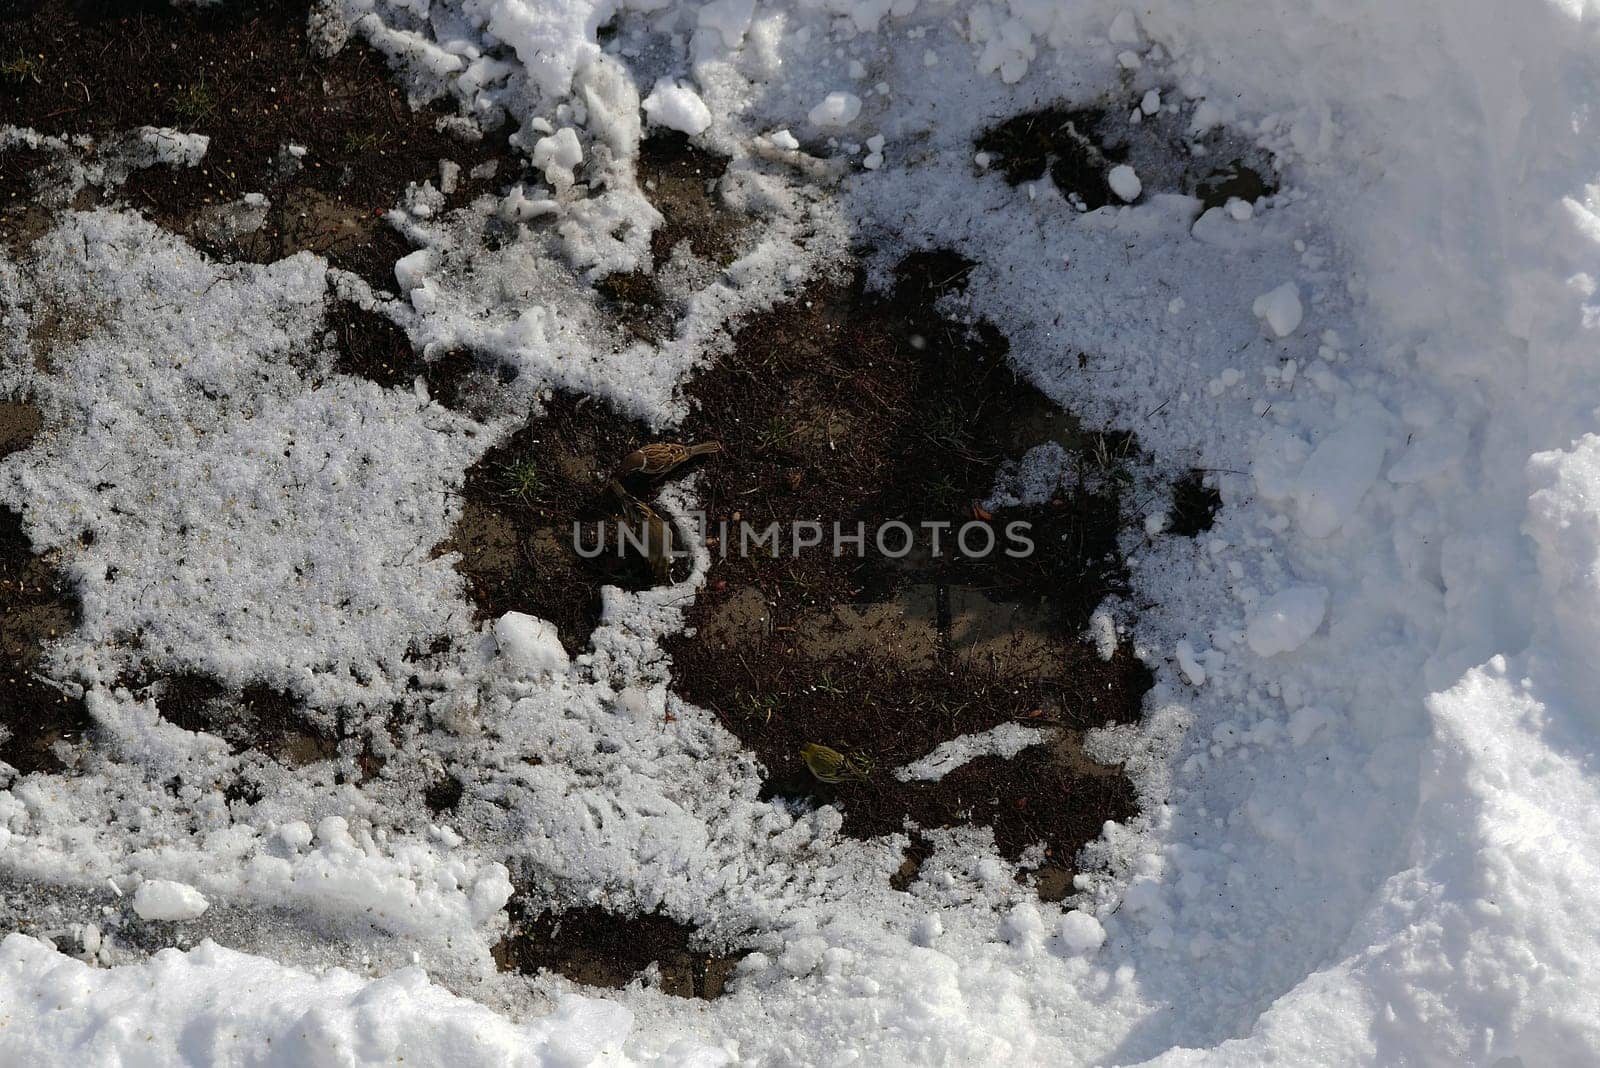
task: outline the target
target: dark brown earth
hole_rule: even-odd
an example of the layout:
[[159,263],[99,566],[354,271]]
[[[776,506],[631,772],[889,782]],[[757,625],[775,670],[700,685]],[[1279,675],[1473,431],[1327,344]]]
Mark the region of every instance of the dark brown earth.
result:
[[300,702],[291,695],[257,683],[235,692],[204,675],[186,674],[163,677],[151,683],[126,683],[136,694],[154,698],[162,717],[187,730],[212,734],[226,740],[235,754],[255,750],[282,764],[301,766],[337,756],[337,734],[306,715]]
[[995,165],[1013,185],[1042,178],[1047,172],[1062,195],[1077,193],[1090,211],[1114,200],[1106,178],[1110,168],[1124,159],[1124,152],[1103,148],[1093,139],[1106,114],[1100,109],[1055,107],[1020,114],[1002,121],[983,133],[976,142],[979,149],[997,156]]
[[[467,143],[435,127],[447,112],[434,106],[415,113],[390,79],[384,58],[354,39],[333,58],[316,55],[307,36],[308,0],[248,0],[212,5],[172,5],[163,0],[45,0],[23,3],[0,4],[0,77],[0,121],[49,133],[111,133],[150,124],[206,134],[212,141],[197,168],[158,166],[132,175],[120,194],[133,206],[222,258],[270,261],[306,248],[384,288],[393,288],[392,265],[410,246],[380,216],[395,205],[408,183],[437,178],[441,158],[463,166],[457,203],[494,185],[468,178],[473,165],[499,158],[502,174],[511,169],[503,133]],[[249,193],[264,193],[273,203],[262,229],[220,239],[207,224],[208,212]],[[0,155],[0,204],[20,191],[38,160],[22,152]],[[298,165],[283,151],[291,142],[308,150]]]
[[334,338],[334,370],[366,378],[386,388],[411,389],[414,381],[420,376],[428,387],[429,397],[445,407],[483,417],[497,411],[497,386],[502,385],[505,370],[463,348],[450,351],[429,361],[413,348],[404,330],[378,310],[370,310],[348,301],[332,301],[328,312],[327,325]]
[[637,553],[621,559],[610,552],[588,561],[575,550],[574,524],[581,528],[585,545],[593,545],[602,524],[612,531],[617,514],[606,483],[624,456],[643,441],[641,427],[613,412],[605,403],[561,394],[547,403],[546,413],[490,451],[468,471],[462,491],[463,513],[451,538],[435,551],[461,553],[459,566],[480,619],[493,619],[511,610],[536,615],[553,623],[569,653],[585,650],[600,613],[600,589],[605,583],[638,590],[654,584],[651,573]]
[[[1137,451],[1129,436],[1086,434],[1010,368],[1004,339],[985,322],[959,323],[934,309],[939,296],[959,292],[971,264],[947,253],[920,253],[905,259],[890,293],[870,292],[861,274],[816,286],[788,305],[752,319],[736,336],[735,352],[688,386],[698,408],[682,431],[685,440],[720,439],[729,455],[706,465],[700,493],[715,537],[725,538],[720,525],[814,522],[870,531],[887,522],[979,522],[997,531],[1024,521],[1039,551],[1023,559],[932,554],[927,534],[906,560],[810,553],[731,553],[712,567],[709,585],[690,613],[699,633],[670,640],[677,690],[710,710],[762,758],[770,794],[841,806],[847,833],[871,837],[915,827],[988,826],[1009,858],[1044,843],[1049,891],[1059,896],[1078,849],[1108,821],[1135,813],[1133,789],[1121,772],[1086,760],[1076,742],[1087,729],[1137,719],[1149,672],[1125,650],[1105,663],[1079,637],[1093,608],[1126,585],[1115,541],[1122,514],[1113,489],[1117,466]],[[1079,485],[1045,506],[986,515],[974,503],[987,496],[1000,463],[1053,439],[1079,459]],[[1015,759],[980,758],[932,783],[901,783],[890,772],[947,740],[1009,721],[1056,729],[1056,742],[1027,749]],[[837,784],[820,782],[800,757],[805,743],[823,744],[850,756],[865,773]]]
[[[75,627],[81,612],[76,592],[46,557],[34,553],[18,512],[0,506],[0,730],[7,734],[0,742],[0,760],[22,773],[58,771],[65,765],[60,754],[77,744],[93,724],[81,699],[46,682],[37,671],[50,643]],[[15,400],[0,402],[0,458],[27,447],[42,426],[39,412],[30,402]]]
[[53,686],[38,673],[49,645],[77,625],[80,610],[76,592],[46,557],[35,555],[19,514],[12,509],[0,507],[0,729],[8,733],[0,743],[0,760],[22,773],[59,771],[66,765],[61,755],[78,744],[93,725],[81,697]]
[[[809,521],[872,529],[887,521],[968,523],[1002,463],[1045,441],[1057,441],[1078,459],[1078,488],[1042,506],[987,517],[998,538],[1010,522],[1026,522],[1039,551],[1025,558],[932,556],[926,534],[907,560],[737,553],[718,560],[690,618],[698,633],[670,641],[679,693],[711,710],[760,757],[768,773],[768,795],[841,806],[847,832],[863,836],[966,824],[988,825],[1009,858],[1041,843],[1047,854],[1036,883],[1048,897],[1068,891],[1075,854],[1110,819],[1128,819],[1136,808],[1127,778],[1084,757],[1079,742],[1086,729],[1137,719],[1149,672],[1126,651],[1105,662],[1079,638],[1093,608],[1126,587],[1116,545],[1122,514],[1116,494],[1139,450],[1129,434],[1090,434],[1014,373],[1004,340],[989,324],[951,320],[934,303],[961,290],[972,264],[949,253],[909,256],[889,293],[871,292],[862,271],[819,283],[779,309],[751,317],[737,333],[734,350],[686,388],[695,412],[676,435],[686,442],[720,440],[728,453],[700,461],[701,495],[719,555],[730,539],[718,526]],[[570,652],[582,651],[598,618],[601,583],[640,589],[656,581],[638,559],[583,560],[572,548],[572,532],[615,514],[605,484],[621,458],[648,438],[602,403],[557,396],[545,413],[491,452],[467,474],[462,521],[440,551],[456,551],[482,619],[517,610],[550,619]],[[726,256],[730,247],[699,235],[729,230],[716,186],[723,164],[684,142],[649,140],[643,172],[673,235],[659,262],[681,241],[702,257]],[[935,783],[901,783],[890,772],[947,740],[1010,721],[1052,729],[1054,740],[1011,759],[979,758]],[[807,742],[833,746],[871,770],[858,781],[820,783],[799,756]],[[613,276],[607,295],[649,315],[671,315],[651,275]],[[626,488],[648,502],[658,483],[634,477]]]
[[1169,517],[1168,532],[1178,536],[1192,537],[1212,528],[1215,515],[1222,503],[1219,491],[1214,487],[1206,485],[1204,471],[1191,470],[1174,483],[1172,494],[1172,507]]
[[750,221],[727,207],[718,190],[728,161],[691,143],[687,137],[674,131],[656,130],[641,143],[637,177],[665,221],[651,239],[652,270],[617,273],[599,279],[595,286],[611,312],[632,337],[657,342],[669,336],[683,309],[674,307],[661,290],[655,275],[681,245],[703,260],[725,267],[736,258],[740,241]]
[[712,999],[721,995],[743,951],[711,951],[700,941],[694,929],[658,913],[630,916],[618,915],[597,907],[526,917],[518,898],[509,906],[513,929],[493,950],[501,971],[515,970],[530,974],[551,970],[582,984],[611,988],[623,988],[654,962],[660,970],[659,989],[672,996]]
[[1138,168],[1146,196],[1160,192],[1185,193],[1199,198],[1202,211],[1222,205],[1234,197],[1251,202],[1276,192],[1270,160],[1262,150],[1224,130],[1213,130],[1198,141],[1208,152],[1199,156],[1190,151],[1195,140],[1188,132],[1184,117],[1161,112],[1136,126],[1111,121],[1112,116],[1125,116],[1137,108],[1137,99],[1089,107],[1049,106],[1003,119],[980,134],[976,147],[995,156],[993,165],[1011,185],[1038,180],[1048,174],[1062,195],[1077,194],[1088,211],[1119,200],[1111,193],[1107,174],[1118,163],[1159,159],[1160,168]]

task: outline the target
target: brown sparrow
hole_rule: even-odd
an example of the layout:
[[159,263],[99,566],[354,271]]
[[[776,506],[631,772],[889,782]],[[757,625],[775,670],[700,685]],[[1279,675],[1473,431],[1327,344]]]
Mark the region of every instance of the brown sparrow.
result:
[[674,549],[673,526],[649,505],[633,496],[616,479],[609,481],[608,489],[618,503],[625,522],[643,542],[643,547],[657,585],[671,585],[671,566]]
[[708,442],[687,446],[673,442],[656,442],[647,444],[629,454],[622,460],[617,472],[619,477],[636,474],[654,477],[666,474],[696,456],[716,454],[723,451],[720,442]]

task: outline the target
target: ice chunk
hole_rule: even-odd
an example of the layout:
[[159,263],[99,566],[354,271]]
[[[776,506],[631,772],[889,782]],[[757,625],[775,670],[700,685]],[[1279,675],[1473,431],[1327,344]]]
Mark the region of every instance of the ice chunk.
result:
[[1121,44],[1138,44],[1141,40],[1140,30],[1136,17],[1133,12],[1125,9],[1119,12],[1114,18],[1109,29],[1108,38],[1112,43]]
[[1288,721],[1287,727],[1291,742],[1297,747],[1304,746],[1329,720],[1329,714],[1316,706],[1305,706],[1295,711]]
[[799,142],[788,129],[784,128],[771,133],[769,139],[774,146],[785,151],[794,151],[800,147]]
[[881,134],[868,137],[866,143],[868,154],[863,161],[863,165],[866,169],[874,170],[882,166],[883,160],[883,152],[886,142],[885,137]]
[[1296,283],[1289,281],[1256,298],[1252,306],[1253,312],[1276,338],[1286,338],[1297,329],[1303,319],[1303,308]]
[[1281,590],[1262,604],[1248,623],[1246,638],[1252,650],[1259,656],[1268,657],[1295,650],[1304,644],[1319,628],[1324,618],[1329,592],[1324,586],[1298,585]]
[[154,879],[144,881],[135,893],[133,904],[135,912],[145,920],[178,921],[194,919],[206,911],[210,903],[194,888],[186,884],[167,880]]
[[543,138],[535,143],[532,155],[532,164],[544,172],[547,181],[552,185],[571,185],[574,179],[574,170],[582,162],[583,153],[575,131],[570,127],[564,127],[551,135]]
[[401,292],[407,293],[424,285],[426,281],[425,275],[434,265],[434,255],[430,249],[419,249],[399,259],[394,266],[395,279]]
[[693,136],[700,134],[710,127],[712,119],[709,109],[695,90],[679,82],[665,78],[657,81],[652,91],[644,100],[642,106],[647,116],[655,124]]
[[713,0],[699,9],[697,22],[700,27],[717,31],[728,49],[736,49],[741,46],[753,16],[755,5],[754,0]]
[[568,655],[559,640],[555,626],[545,620],[517,612],[508,612],[499,618],[494,625],[494,634],[501,658],[513,671],[528,676],[544,673],[564,673],[569,667]]
[[1109,661],[1115,657],[1118,641],[1116,624],[1110,611],[1101,606],[1091,615],[1089,623],[1089,633],[1101,660]]
[[814,125],[827,128],[841,128],[847,126],[857,118],[862,108],[860,99],[852,93],[841,91],[830,92],[818,105],[811,109],[808,116],[810,122]]
[[1134,169],[1125,163],[1112,167],[1107,180],[1112,191],[1125,202],[1131,202],[1137,199],[1142,191],[1142,183]]
[[480,20],[487,14],[486,30],[495,38],[512,48],[534,82],[547,98],[560,98],[570,90],[574,72],[585,62],[592,60],[600,51],[592,39],[592,26],[600,20],[597,10],[600,6],[590,0],[574,0],[559,5],[519,0],[483,0],[472,5]]
[[511,188],[498,207],[498,212],[501,218],[508,222],[524,222],[547,215],[560,213],[560,205],[555,201],[546,197],[531,198],[526,195],[523,186],[519,183]]

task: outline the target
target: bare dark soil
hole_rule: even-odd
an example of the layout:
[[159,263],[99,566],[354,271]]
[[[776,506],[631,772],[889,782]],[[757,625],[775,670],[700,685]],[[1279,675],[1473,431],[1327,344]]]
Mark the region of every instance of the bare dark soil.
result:
[[75,627],[81,612],[76,592],[46,558],[34,554],[18,512],[0,507],[0,729],[8,733],[0,743],[0,759],[23,774],[62,770],[62,753],[78,744],[93,725],[81,697],[55,688],[38,671],[49,644]]
[[711,950],[698,939],[695,929],[657,913],[625,917],[599,908],[574,909],[563,913],[525,916],[517,899],[512,899],[512,932],[495,947],[495,957],[502,971],[516,970],[529,974],[551,970],[585,985],[613,988],[623,988],[653,963],[659,968],[658,988],[669,995],[710,999],[720,996],[744,951]]
[[[317,57],[306,34],[308,0],[245,0],[239,3],[173,6],[162,0],[46,0],[4,6],[8,16],[0,24],[0,62],[10,74],[0,78],[0,121],[52,134],[117,132],[149,124],[208,135],[212,141],[199,167],[157,166],[133,175],[121,193],[133,206],[223,258],[268,261],[308,248],[382,288],[393,288],[392,265],[410,246],[381,219],[411,183],[437,177],[440,159],[455,160],[464,168],[457,199],[482,191],[466,175],[476,163],[508,154],[502,133],[467,143],[435,127],[445,112],[431,107],[415,113],[389,78],[384,58],[354,40],[335,57]],[[261,229],[221,238],[207,224],[208,212],[250,193],[264,193],[273,204]],[[24,181],[30,160],[9,161],[0,152],[0,203]],[[286,153],[290,143],[306,148],[300,160]]]
[[207,676],[187,674],[164,677],[151,683],[132,683],[130,688],[144,696],[154,697],[162,717],[187,730],[209,733],[227,741],[235,754],[254,749],[281,764],[302,765],[336,757],[338,736],[305,714],[300,703],[293,696],[259,684],[234,692]]
[[[0,733],[0,760],[22,773],[60,770],[64,765],[60,753],[74,746],[93,725],[81,698],[55,688],[37,671],[50,643],[77,625],[80,613],[78,595],[46,558],[34,553],[18,512],[0,507]],[[39,412],[30,402],[17,400],[0,402],[0,458],[27,447],[42,426]]]
[[[1087,210],[1119,202],[1108,186],[1109,169],[1122,162],[1134,163],[1144,183],[1144,196],[1158,192],[1184,193],[1199,198],[1202,211],[1222,205],[1234,197],[1250,202],[1277,192],[1270,161],[1264,152],[1224,131],[1209,132],[1198,141],[1205,154],[1195,155],[1184,117],[1161,112],[1136,126],[1111,120],[1136,110],[1137,99],[1079,108],[1055,105],[1009,117],[981,133],[976,147],[995,156],[994,165],[1011,185],[1042,179],[1047,173],[1062,195],[1078,194]],[[1137,166],[1153,158],[1162,162],[1159,168]]]
[[0,458],[28,447],[42,426],[42,418],[36,406],[28,401],[0,401]]
[[386,388],[410,389],[416,377],[423,378],[431,398],[445,407],[483,417],[497,410],[497,387],[504,384],[505,369],[465,349],[452,350],[429,361],[413,348],[404,330],[379,311],[364,309],[352,302],[333,301],[326,318],[334,341],[334,370],[366,378]]
[[723,267],[732,262],[748,220],[725,205],[716,189],[727,167],[727,160],[691,143],[684,134],[659,128],[642,142],[638,167],[639,179],[653,203],[663,215],[666,223],[653,234],[651,246],[654,265],[660,267],[678,245],[685,242],[696,255]]
[[[732,354],[688,385],[695,412],[676,436],[686,442],[721,440],[728,453],[702,462],[702,497],[718,561],[692,615],[697,632],[670,642],[680,694],[710,709],[763,759],[770,796],[841,806],[849,834],[868,835],[976,823],[992,828],[1002,851],[1013,859],[1039,843],[1047,853],[1036,883],[1048,897],[1068,890],[1076,852],[1109,819],[1127,819],[1136,808],[1126,777],[1083,756],[1083,731],[1137,718],[1149,673],[1127,650],[1104,662],[1079,638],[1092,609],[1126,586],[1117,552],[1119,475],[1138,449],[1130,434],[1086,434],[1009,366],[1004,338],[987,323],[956,321],[934,307],[940,297],[961,292],[971,263],[936,251],[907,258],[890,293],[870,291],[864,273],[820,283],[790,303],[745,323]],[[638,558],[583,560],[573,548],[573,531],[615,515],[606,482],[623,456],[647,440],[642,430],[602,405],[557,396],[546,413],[486,456],[467,474],[462,521],[441,551],[456,551],[482,619],[516,609],[552,620],[569,652],[582,651],[598,619],[600,584],[642,588],[658,581]],[[642,173],[668,223],[656,253],[658,267],[680,242],[704,259],[728,256],[729,214],[716,192],[724,163],[679,139],[651,138]],[[908,523],[920,536],[909,556],[741,553],[737,525],[806,522],[872,531],[891,519]],[[1057,441],[1079,459],[1078,484],[1043,506],[990,516],[978,508],[1002,463],[1045,441]],[[1010,720],[1053,730],[1052,739],[1012,760],[981,758],[933,783],[902,783],[890,773],[947,740]],[[995,550],[979,559],[947,550],[959,526],[979,518],[1000,545],[1009,523],[1023,522],[1038,551],[1017,559]],[[601,291],[638,322],[671,315],[651,274],[604,279]],[[853,780],[823,783],[800,758],[806,742],[832,746],[871,770]],[[935,555],[923,522],[944,522],[946,553]],[[649,502],[656,484],[634,478],[627,489]]]
[[679,132],[656,130],[642,142],[638,167],[639,181],[666,221],[651,237],[652,269],[609,275],[597,281],[596,288],[619,323],[635,338],[656,342],[670,335],[682,310],[669,301],[657,283],[656,273],[682,245],[697,257],[722,267],[735,260],[740,240],[750,221],[725,205],[718,189],[728,161],[695,145]]
[[1217,488],[1205,485],[1205,473],[1198,470],[1191,470],[1173,484],[1172,507],[1169,517],[1168,532],[1177,536],[1192,537],[1211,529],[1216,513],[1223,503]]
[[[481,619],[493,619],[508,611],[526,612],[552,622],[569,653],[583,651],[599,618],[601,585],[643,590],[657,582],[641,554],[607,552],[585,560],[575,549],[575,525],[585,546],[595,545],[603,527],[611,538],[621,517],[607,484],[623,457],[647,440],[641,428],[601,403],[557,394],[543,415],[492,450],[468,471],[462,492],[464,513],[452,535],[436,552],[460,552],[459,566]],[[648,501],[652,487],[627,479],[628,488]],[[687,565],[681,561],[673,577],[682,578]],[[673,477],[689,473],[687,465]]]
[[[870,531],[897,519],[922,533],[913,552],[896,561],[876,551],[748,553],[731,546],[690,615],[698,633],[670,641],[677,691],[717,714],[763,760],[770,795],[841,807],[847,832],[863,836],[966,824],[990,826],[1007,857],[1044,843],[1052,891],[1063,889],[1077,852],[1108,819],[1126,819],[1136,811],[1133,790],[1121,772],[1086,760],[1077,744],[1084,730],[1137,718],[1149,673],[1128,651],[1104,662],[1079,637],[1094,607],[1126,586],[1115,538],[1122,520],[1111,466],[1137,451],[1128,435],[1087,435],[1011,368],[1003,337],[986,323],[953,321],[934,308],[939,296],[960,291],[971,264],[947,253],[921,253],[902,262],[892,291],[875,294],[861,275],[815,287],[795,301],[751,321],[737,334],[735,352],[688,386],[699,407],[684,428],[685,440],[720,439],[729,454],[705,468],[701,497],[715,538],[731,540],[740,520],[759,528],[808,521]],[[1079,483],[1042,507],[989,514],[979,509],[1002,462],[1046,441],[1056,441],[1080,459]],[[1008,721],[1055,729],[1054,742],[1027,749],[1015,759],[980,758],[934,782],[901,782],[890,773],[945,741]],[[1025,557],[966,555],[951,545],[964,522],[1000,533],[1012,522],[1026,522],[1037,551]],[[806,743],[823,744],[849,756],[860,773],[838,782],[821,782],[800,755]],[[937,556],[922,523],[950,523]]]
[[1077,193],[1090,211],[1114,200],[1106,178],[1111,167],[1123,160],[1125,153],[1103,147],[1095,141],[1096,131],[1106,116],[1100,109],[1052,107],[1011,117],[986,131],[977,141],[978,149],[997,155],[996,165],[1011,184],[1038,180],[1048,173],[1062,195]]

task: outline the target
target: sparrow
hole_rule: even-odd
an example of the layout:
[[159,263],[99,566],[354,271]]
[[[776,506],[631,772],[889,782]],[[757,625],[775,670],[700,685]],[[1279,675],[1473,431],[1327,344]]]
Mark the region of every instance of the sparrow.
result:
[[625,522],[643,543],[643,547],[657,585],[671,585],[670,573],[673,554],[673,526],[647,504],[639,500],[626,490],[618,480],[609,481],[608,490],[618,503]]
[[724,450],[719,442],[708,442],[686,446],[675,442],[656,442],[647,444],[627,455],[621,462],[618,469],[618,477],[637,474],[653,477],[665,475],[695,456],[718,454]]
[[826,745],[808,742],[800,745],[799,754],[813,776],[822,782],[831,784],[846,781],[866,781],[870,772],[870,762],[863,758],[848,756]]

